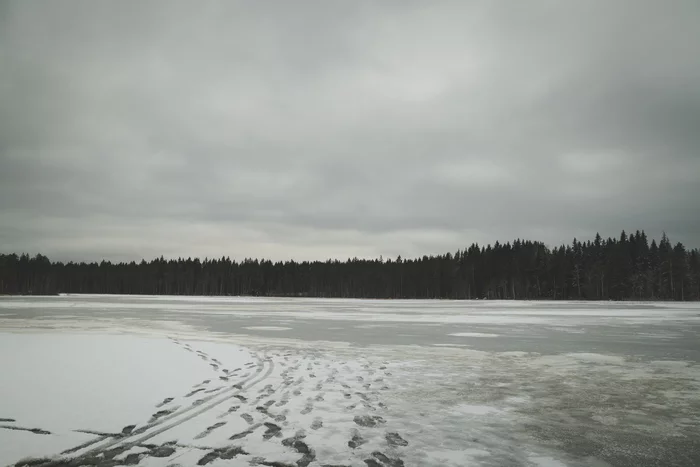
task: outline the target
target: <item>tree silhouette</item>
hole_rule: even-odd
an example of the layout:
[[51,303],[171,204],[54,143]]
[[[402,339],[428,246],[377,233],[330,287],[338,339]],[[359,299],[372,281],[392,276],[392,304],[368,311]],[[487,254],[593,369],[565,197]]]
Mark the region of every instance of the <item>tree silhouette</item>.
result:
[[182,258],[166,260],[162,257],[149,261],[118,263],[103,261],[96,263],[52,262],[44,255],[0,254],[0,294],[47,294],[70,293],[181,295],[241,295],[368,298],[514,299],[649,300],[700,300],[700,254],[697,249],[688,250],[679,242],[673,247],[665,232],[658,243],[653,239],[649,245],[646,233],[638,231],[629,235],[623,231],[618,239],[604,239],[597,234],[592,242],[574,239],[572,243],[550,249],[541,242],[517,239],[511,243],[482,246],[475,244],[454,253],[410,259],[356,259],[305,262],[248,259],[238,262],[227,257],[216,259]]

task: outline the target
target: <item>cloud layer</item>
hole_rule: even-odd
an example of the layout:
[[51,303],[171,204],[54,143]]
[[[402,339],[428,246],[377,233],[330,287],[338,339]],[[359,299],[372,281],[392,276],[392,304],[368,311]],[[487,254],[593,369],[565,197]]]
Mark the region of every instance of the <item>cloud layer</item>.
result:
[[654,237],[663,231],[692,247],[700,246],[700,27],[700,4],[696,1],[493,2],[142,2],[138,3],[73,1],[44,3],[10,1],[0,7],[0,251],[41,251],[55,259],[133,259],[156,256],[213,256],[324,259],[328,257],[416,255],[452,251],[472,243],[527,237],[558,245],[596,234],[616,236],[621,229],[645,229]]

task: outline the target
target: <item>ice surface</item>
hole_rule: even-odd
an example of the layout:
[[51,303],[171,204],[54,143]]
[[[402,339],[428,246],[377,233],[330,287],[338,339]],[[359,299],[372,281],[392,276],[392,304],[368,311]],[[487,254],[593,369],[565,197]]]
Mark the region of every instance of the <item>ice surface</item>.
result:
[[700,308],[697,304],[518,302],[391,301],[172,297],[65,296],[48,298],[0,297],[0,418],[16,420],[0,424],[49,431],[48,435],[0,428],[0,465],[12,464],[24,456],[54,456],[67,449],[77,448],[61,457],[78,456],[84,464],[101,465],[109,454],[124,463],[158,467],[173,465],[353,465],[454,466],[577,466],[698,465],[700,430]]

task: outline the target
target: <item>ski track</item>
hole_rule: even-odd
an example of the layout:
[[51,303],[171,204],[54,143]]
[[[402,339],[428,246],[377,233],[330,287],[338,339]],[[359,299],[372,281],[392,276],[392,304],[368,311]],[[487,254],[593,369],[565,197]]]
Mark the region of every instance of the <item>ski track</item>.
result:
[[390,375],[384,362],[354,362],[321,358],[313,353],[268,350],[262,354],[251,354],[254,361],[230,369],[222,355],[213,358],[191,343],[172,338],[172,342],[199,357],[215,374],[210,378],[194,384],[188,392],[179,396],[171,395],[155,406],[153,414],[146,416],[147,422],[117,429],[112,434],[82,429],[77,431],[95,434],[95,439],[64,451],[52,459],[20,461],[14,466],[71,466],[92,465],[109,467],[119,465],[206,465],[218,460],[238,459],[245,465],[266,465],[286,467],[367,465],[384,467],[403,466],[402,451],[411,443],[389,421],[383,395],[389,388],[384,378]]

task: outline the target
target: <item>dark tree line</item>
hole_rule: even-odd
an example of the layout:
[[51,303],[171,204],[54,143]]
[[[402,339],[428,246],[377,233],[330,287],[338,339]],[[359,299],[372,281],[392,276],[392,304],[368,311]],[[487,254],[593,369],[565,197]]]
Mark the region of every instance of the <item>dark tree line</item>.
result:
[[482,246],[475,244],[457,253],[411,259],[377,260],[349,259],[345,261],[305,262],[247,259],[239,263],[226,257],[219,259],[190,259],[167,260],[160,258],[147,262],[113,263],[105,261],[98,263],[51,262],[45,255],[0,255],[0,294],[45,294],[68,293],[193,295],[244,295],[379,298],[515,299],[666,300],[700,300],[700,253],[697,249],[688,251],[680,242],[673,246],[664,234],[659,242],[649,241],[643,231],[628,235],[624,232],[617,238],[602,239],[598,234],[593,241],[581,242],[575,239],[571,244],[550,249],[540,242],[517,240],[511,243]]

